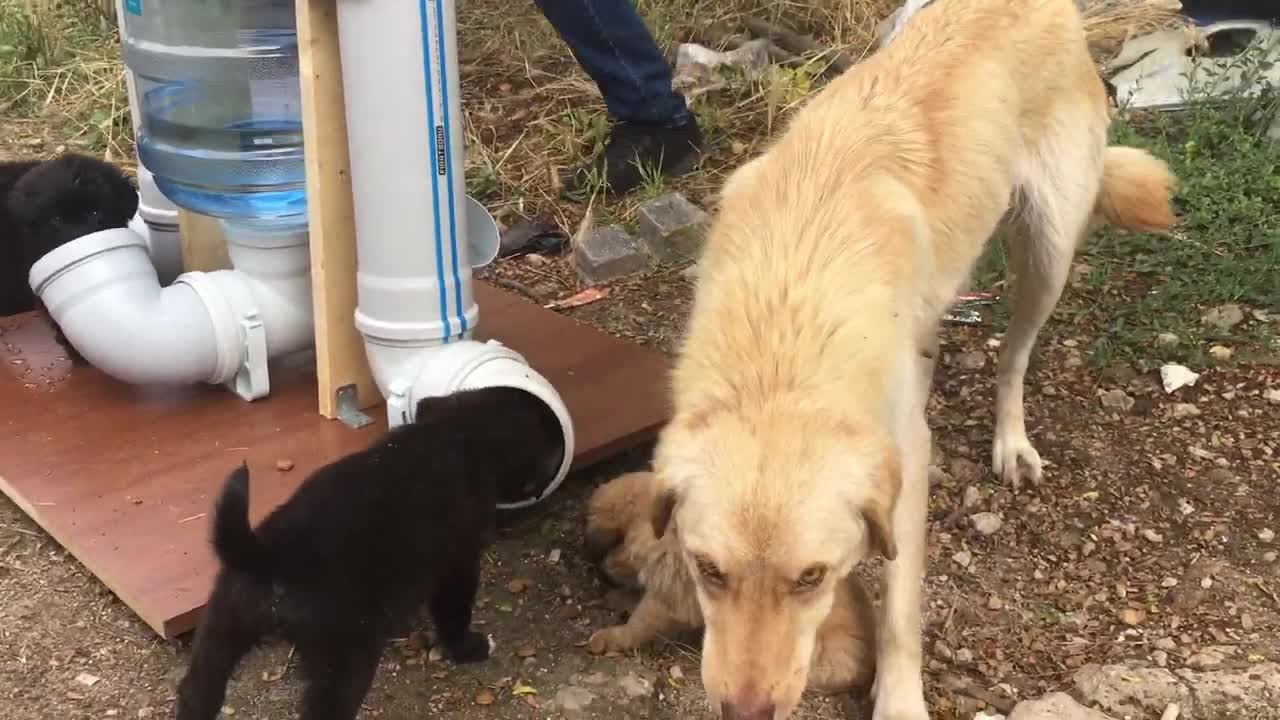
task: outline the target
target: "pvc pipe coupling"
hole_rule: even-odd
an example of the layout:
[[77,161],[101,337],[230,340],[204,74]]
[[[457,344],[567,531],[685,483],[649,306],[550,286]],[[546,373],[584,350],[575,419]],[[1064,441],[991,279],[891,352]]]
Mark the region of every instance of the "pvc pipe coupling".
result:
[[132,384],[226,384],[247,402],[269,395],[268,360],[309,346],[312,336],[309,260],[306,231],[261,237],[229,230],[229,253],[241,266],[236,270],[184,273],[162,288],[144,239],[128,227],[89,234],[49,252],[31,267],[29,283],[73,346],[93,365],[114,378]]
[[[499,504],[499,509],[512,510],[536,504],[554,492],[567,476],[573,460],[575,444],[574,426],[567,407],[551,383],[531,368],[523,356],[495,340],[486,341],[463,340],[418,350],[416,362],[409,362],[397,377],[387,382],[385,392],[389,427],[411,422],[418,402],[424,398],[445,395],[460,391],[494,387],[506,387],[524,390],[543,402],[555,416],[562,430],[564,454],[556,475],[537,497],[513,503]],[[370,345],[371,356],[376,354],[375,345]],[[502,418],[494,418],[493,422],[502,422]]]

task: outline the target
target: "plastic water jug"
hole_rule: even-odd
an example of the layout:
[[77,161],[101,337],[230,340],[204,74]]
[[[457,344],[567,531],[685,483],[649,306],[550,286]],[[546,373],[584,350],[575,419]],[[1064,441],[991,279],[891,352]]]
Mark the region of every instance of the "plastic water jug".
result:
[[139,160],[154,174],[159,189],[175,204],[204,215],[260,225],[297,226],[306,225],[306,198],[295,7],[293,0],[124,0],[125,61],[136,81],[141,116],[137,133]]

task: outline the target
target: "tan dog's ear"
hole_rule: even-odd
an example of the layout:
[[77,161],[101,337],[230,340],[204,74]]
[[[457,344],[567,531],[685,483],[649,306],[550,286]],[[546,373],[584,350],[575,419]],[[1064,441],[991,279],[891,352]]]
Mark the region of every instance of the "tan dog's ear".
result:
[[867,497],[863,500],[860,511],[865,524],[869,546],[874,551],[891,561],[897,558],[897,550],[892,519],[901,487],[901,464],[897,450],[891,447],[887,450],[879,473],[873,476]]
[[893,535],[890,514],[877,503],[863,508],[862,514],[867,530],[870,547],[889,561],[895,560],[897,555],[897,548]]
[[668,528],[678,500],[678,495],[675,489],[668,488],[661,491],[656,497],[654,501],[651,519],[654,536],[659,539],[664,536]]

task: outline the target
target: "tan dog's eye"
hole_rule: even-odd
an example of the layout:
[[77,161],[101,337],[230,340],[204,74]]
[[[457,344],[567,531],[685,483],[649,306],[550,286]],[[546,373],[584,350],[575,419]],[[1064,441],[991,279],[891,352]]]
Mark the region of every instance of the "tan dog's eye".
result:
[[714,563],[707,559],[702,557],[697,557],[695,560],[696,566],[703,580],[710,586],[716,588],[723,588],[726,583],[726,578],[724,574]]
[[826,567],[821,565],[815,565],[806,569],[800,576],[796,582],[796,591],[805,591],[813,589],[820,585],[825,577],[826,571]]

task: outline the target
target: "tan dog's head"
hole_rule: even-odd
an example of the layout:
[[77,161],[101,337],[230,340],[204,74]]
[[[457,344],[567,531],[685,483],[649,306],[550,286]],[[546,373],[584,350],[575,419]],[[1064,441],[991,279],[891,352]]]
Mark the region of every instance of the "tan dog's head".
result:
[[671,527],[697,587],[697,596],[706,627],[703,645],[702,675],[709,702],[727,720],[780,720],[789,716],[799,702],[809,671],[816,634],[831,608],[836,587],[859,562],[877,553],[892,560],[897,552],[890,523],[900,484],[900,462],[896,448],[883,434],[827,416],[775,409],[746,419],[744,413],[728,411],[676,418],[665,430],[657,448],[655,468],[665,487],[655,502],[653,524],[658,537]]

